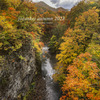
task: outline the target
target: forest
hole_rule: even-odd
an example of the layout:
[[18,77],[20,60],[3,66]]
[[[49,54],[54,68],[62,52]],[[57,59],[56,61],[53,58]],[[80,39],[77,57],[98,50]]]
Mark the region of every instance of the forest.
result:
[[[5,76],[5,78],[2,74],[6,75],[7,70],[11,75],[6,66],[8,60],[12,63],[20,61],[23,63],[24,62],[28,62],[24,55],[23,51],[27,49],[24,48],[24,46],[28,46],[34,50],[35,54],[35,59],[37,67],[37,72],[35,73],[41,73],[40,70],[41,63],[42,49],[45,45],[49,47],[50,54],[55,56],[56,62],[54,65],[54,68],[55,72],[52,77],[54,82],[58,83],[61,93],[59,100],[100,100],[100,0],[83,0],[79,2],[75,5],[69,10],[62,8],[55,9],[48,6],[42,2],[38,3],[38,4],[33,2],[29,0],[0,0],[0,100],[45,100],[43,99],[34,99],[36,98],[29,99],[31,93],[26,93],[21,99],[20,94],[16,96],[20,98],[14,99],[9,98],[11,97],[3,98],[2,99],[2,94],[4,97],[3,91],[7,88],[10,78]],[[16,54],[17,52],[17,56],[11,56]],[[31,83],[33,87],[35,83]],[[26,53],[25,55],[27,55],[27,51]],[[33,92],[34,90],[30,91]],[[44,99],[47,100],[49,99]]]

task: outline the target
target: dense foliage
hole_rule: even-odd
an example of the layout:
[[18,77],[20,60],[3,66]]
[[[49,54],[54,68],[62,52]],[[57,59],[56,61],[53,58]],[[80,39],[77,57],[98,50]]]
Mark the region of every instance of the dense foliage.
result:
[[54,47],[50,47],[58,51],[59,51],[56,57],[58,61],[55,67],[56,72],[53,77],[54,77],[55,81],[58,81],[62,88],[63,96],[59,99],[62,100],[99,100],[100,98],[100,81],[100,74],[99,76],[100,70],[100,26],[100,6],[98,5],[100,2],[99,0],[95,1],[89,1],[85,2],[83,1],[79,3],[75,6],[66,14],[66,18],[65,22],[68,28],[62,37],[61,40],[58,39],[60,43],[59,44],[59,49],[54,46],[51,44],[57,44],[57,40],[56,38],[60,35],[53,35],[52,39],[51,37],[50,45],[51,45]]
[[62,89],[64,96],[61,96],[63,97],[59,99],[62,100],[66,100],[66,96],[68,99],[69,100],[80,100],[78,99],[85,100],[99,100],[100,98],[100,77],[98,73],[100,72],[100,70],[97,66],[96,63],[92,62],[92,58],[91,60],[92,56],[88,53],[84,53],[86,54],[82,54],[78,56],[78,57],[74,59],[72,65],[69,65],[66,70],[68,70],[68,73],[65,81],[64,82]]
[[[6,55],[10,55],[13,53],[21,50],[21,48],[29,42],[29,43],[33,49],[34,48],[36,56],[36,62],[38,65],[40,61],[41,47],[44,46],[44,43],[48,44],[51,53],[56,55],[57,62],[55,68],[54,80],[58,82],[59,82],[62,92],[62,96],[59,100],[100,100],[100,0],[84,0],[75,5],[70,11],[66,10],[67,11],[63,11],[60,9],[57,11],[52,11],[55,9],[50,8],[48,11],[48,5],[47,7],[36,8],[33,2],[29,2],[29,0],[26,3],[22,0],[0,0],[0,67],[2,67],[4,63],[5,57]],[[39,20],[33,19],[35,20],[30,20],[30,18],[46,18],[49,20],[42,19],[44,20]],[[25,60],[24,59],[21,55],[19,56],[18,56],[21,60]],[[40,7],[39,4],[37,7]],[[41,42],[41,41],[41,40],[45,42]],[[51,18],[51,20],[49,19],[48,18]]]
[[76,19],[76,21],[74,29],[70,29],[70,28],[65,32],[65,36],[63,37],[62,37],[64,41],[61,45],[60,47],[61,53],[57,55],[57,57],[60,62],[61,63],[65,64],[69,64],[76,56],[82,52],[84,52],[86,48],[90,42],[91,39],[93,34],[96,32],[96,28],[99,24],[98,25],[99,19],[99,17],[97,13],[96,14],[96,10],[92,9],[93,10],[87,10],[89,11],[85,12],[80,16]]
[[[41,53],[41,47],[44,45],[42,44],[44,43],[40,42],[40,38],[42,33],[41,27],[39,27],[39,25],[34,24],[34,21],[32,20],[28,20],[28,19],[26,20],[25,18],[36,16],[35,13],[36,13],[36,9],[34,5],[34,3],[28,1],[26,2],[21,2],[21,0],[8,0],[10,1],[6,0],[2,0],[1,2],[0,0],[0,61],[3,60],[6,55],[9,55],[13,53],[14,52],[20,51],[20,50],[25,44],[26,46],[28,42],[32,48],[34,48],[36,52],[37,59],[40,59],[40,57],[39,57]],[[21,59],[24,58],[20,56],[19,58]]]
[[81,15],[83,12],[88,10],[89,8],[89,4],[84,2],[85,1],[82,1],[80,2],[71,9],[71,11],[69,11],[66,17],[66,23],[69,27],[73,28],[75,24],[76,21],[75,18]]
[[[41,26],[37,24],[34,23],[34,20],[30,20],[30,18],[36,17],[36,9],[33,2],[29,2],[30,0],[26,2],[23,1],[25,0],[0,0],[0,73],[1,74],[1,70],[6,71],[2,69],[6,69],[8,70],[9,69],[5,68],[6,64],[6,63],[8,60],[12,62],[12,63],[17,61],[14,60],[22,61],[26,63],[26,59],[24,58],[23,51],[27,47],[29,47],[29,51],[31,47],[31,49],[34,49],[35,56],[36,64],[38,64],[37,70],[39,73],[38,69],[40,69],[40,63],[41,65],[40,56],[42,52],[41,50],[44,45],[42,41],[40,40],[42,33],[43,35],[42,28],[42,24]],[[0,88],[1,86],[4,90],[5,88],[9,82],[9,80],[4,77],[2,77],[0,76]],[[10,57],[12,56],[10,55],[16,55],[14,56]],[[33,83],[32,85],[34,85]]]

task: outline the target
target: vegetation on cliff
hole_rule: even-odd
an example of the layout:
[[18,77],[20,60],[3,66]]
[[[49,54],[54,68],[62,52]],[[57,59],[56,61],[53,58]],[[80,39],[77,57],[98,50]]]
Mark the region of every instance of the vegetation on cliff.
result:
[[[27,86],[27,90],[24,86],[25,81],[26,83],[26,85],[30,85],[30,82],[32,79],[37,73],[35,68],[35,64],[39,64],[37,66],[37,70],[40,69],[41,65],[40,67],[41,62],[40,60],[40,56],[42,52],[41,49],[44,44],[41,42],[40,37],[41,39],[41,34],[43,34],[42,29],[42,25],[41,27],[37,24],[34,23],[34,20],[29,20],[29,18],[34,17],[35,19],[36,15],[36,9],[34,5],[34,3],[27,1],[28,2],[23,2],[20,0],[0,0],[0,89],[1,87],[0,94],[0,99],[2,99],[3,95],[4,95],[6,100],[13,99],[14,95],[16,99],[17,97],[16,95],[21,92],[22,87],[22,85],[27,91],[29,86]],[[15,90],[16,86],[14,88],[13,84],[14,86],[18,80],[20,84],[20,78],[21,73],[23,73],[22,78],[26,78],[25,74],[26,75],[31,73],[31,75],[29,78],[27,81],[22,79],[24,83],[20,86],[18,83],[19,87],[16,89]],[[8,94],[6,94],[10,89],[7,91],[5,90],[11,83],[12,87],[9,87],[15,89],[14,91],[18,90],[17,91],[18,93],[13,94],[15,95],[9,93]],[[28,67],[23,70],[21,70],[21,66],[22,68],[26,66]],[[15,77],[15,79],[13,79],[14,75],[19,77]],[[14,67],[19,67],[19,71],[17,68]],[[27,71],[31,69],[31,72],[29,71],[30,72]],[[6,91],[6,93],[5,94],[2,93]],[[28,81],[30,79],[29,83]],[[9,96],[8,96],[9,94],[11,95]],[[35,59],[36,61],[33,60]],[[12,73],[12,78],[11,76]],[[34,55],[35,53],[35,57]],[[16,69],[16,73],[15,71]],[[20,71],[20,75],[19,73]],[[31,58],[28,58],[29,57]],[[13,67],[15,68],[12,68]],[[28,68],[30,69],[27,69]]]
[[[69,11],[61,8],[57,9],[56,10],[48,6],[42,2],[42,4],[34,4],[33,2],[29,2],[29,1],[24,2],[20,0],[0,0],[0,72],[5,64],[6,64],[5,59],[6,56],[9,56],[21,50],[25,44],[26,46],[29,41],[29,44],[35,52],[36,62],[40,67],[40,56],[42,52],[41,51],[42,46],[44,46],[44,43],[48,44],[51,53],[56,55],[57,62],[55,66],[55,70],[56,70],[55,74],[53,76],[55,81],[57,81],[61,87],[62,92],[62,96],[60,100],[99,100],[100,98],[100,0],[86,0],[88,1],[83,0],[81,1],[77,4]],[[4,84],[1,86],[7,85],[8,79],[7,81],[2,78],[1,79],[0,84]],[[22,56],[24,55],[17,55],[17,56],[20,60],[25,61],[26,59]],[[41,6],[41,10],[39,7],[42,5],[46,5],[46,7]],[[15,59],[11,59],[12,62],[15,62]],[[34,83],[32,84],[34,90]],[[41,18],[45,18],[46,19],[41,19]],[[49,20],[44,20],[47,19]]]

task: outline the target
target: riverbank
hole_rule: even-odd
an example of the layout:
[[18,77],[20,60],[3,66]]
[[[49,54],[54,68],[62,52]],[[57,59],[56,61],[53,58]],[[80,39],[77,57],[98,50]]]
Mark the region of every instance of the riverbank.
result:
[[43,76],[46,82],[46,100],[59,100],[61,92],[60,91],[59,85],[55,82],[54,83],[53,76],[54,72],[55,74],[54,65],[57,63],[53,61],[55,61],[55,59],[53,59],[51,54],[49,53],[49,49],[46,45],[45,48],[44,46],[42,50],[43,54],[42,65],[42,70]]
[[[34,91],[36,92],[33,94],[33,98],[35,98],[31,100],[47,100],[45,99],[46,95],[46,86],[45,79],[44,81],[41,74],[38,74],[35,78],[36,85]],[[29,98],[29,100],[30,100],[30,99]]]
[[33,89],[32,89],[30,93],[28,93],[28,95],[25,100],[46,100],[46,83],[44,79],[43,81],[42,75],[40,73],[38,74],[34,77],[34,83],[35,81],[34,85],[35,84]]

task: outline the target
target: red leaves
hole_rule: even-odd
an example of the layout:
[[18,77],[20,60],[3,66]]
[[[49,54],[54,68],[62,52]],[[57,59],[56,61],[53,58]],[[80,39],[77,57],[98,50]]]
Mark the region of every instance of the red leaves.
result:
[[33,38],[34,40],[35,38],[35,33],[33,32],[29,32],[32,34]]
[[15,11],[16,10],[12,7],[7,8],[11,11]]

